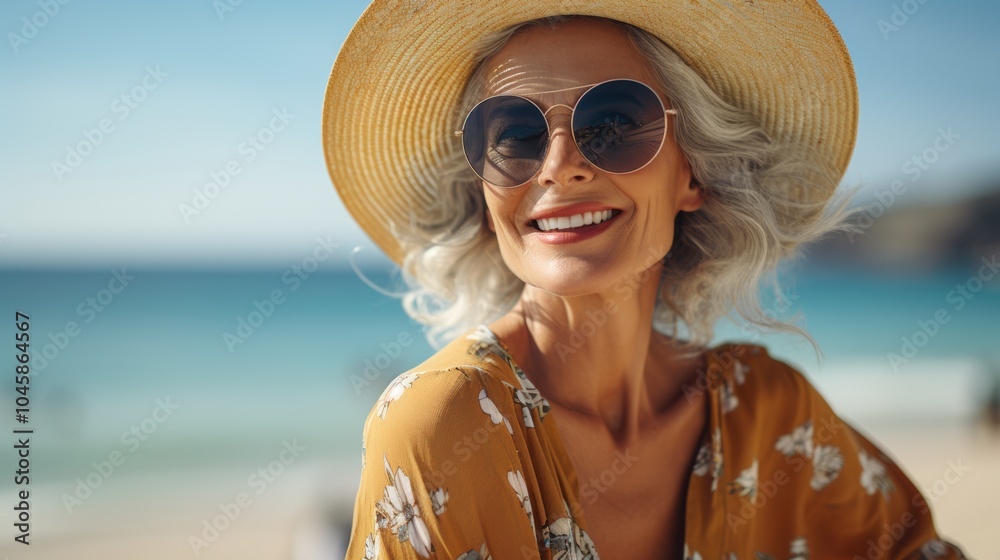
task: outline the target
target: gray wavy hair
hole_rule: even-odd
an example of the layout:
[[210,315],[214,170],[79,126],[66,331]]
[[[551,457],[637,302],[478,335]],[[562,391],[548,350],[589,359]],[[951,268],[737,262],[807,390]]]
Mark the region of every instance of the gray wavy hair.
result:
[[[811,192],[833,192],[840,176],[810,157],[803,147],[779,143],[768,135],[752,117],[721,99],[671,48],[650,33],[621,22],[587,16],[554,16],[524,22],[481,38],[475,53],[475,66],[455,115],[455,131],[461,128],[463,118],[484,94],[485,60],[499,50],[516,33],[527,26],[552,26],[575,17],[608,21],[619,26],[636,49],[650,61],[659,85],[678,111],[673,136],[690,163],[694,179],[704,189],[705,199],[700,210],[678,214],[673,245],[665,259],[652,327],[690,348],[699,349],[710,344],[717,321],[734,311],[754,330],[794,332],[816,345],[807,332],[763,309],[760,293],[762,284],[778,289],[775,271],[780,261],[796,254],[796,248],[829,232],[847,228],[849,196],[809,196]],[[408,316],[425,325],[429,344],[438,348],[476,324],[492,322],[513,308],[525,284],[504,265],[495,234],[488,229],[481,180],[470,170],[457,139],[437,168],[423,174],[436,196],[431,205],[413,210],[410,228],[396,232],[406,252],[401,268],[409,289],[403,296],[403,306]]]

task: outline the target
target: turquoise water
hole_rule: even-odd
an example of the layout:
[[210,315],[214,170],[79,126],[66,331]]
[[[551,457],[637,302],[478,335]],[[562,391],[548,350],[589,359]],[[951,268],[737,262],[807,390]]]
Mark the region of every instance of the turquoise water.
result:
[[[363,418],[389,380],[433,353],[419,327],[406,317],[397,301],[377,293],[349,270],[317,271],[296,283],[281,270],[184,271],[127,269],[128,286],[119,286],[112,270],[76,271],[2,271],[0,283],[8,318],[0,329],[8,363],[13,363],[14,310],[30,314],[34,374],[30,383],[31,415],[38,472],[52,481],[71,480],[116,449],[125,451],[135,472],[247,462],[270,456],[282,441],[297,437],[318,456],[353,456],[359,452]],[[842,271],[799,271],[784,292],[792,311],[802,311],[805,325],[820,343],[828,362],[861,357],[888,365],[886,353],[900,350],[901,337],[909,337],[943,308],[950,318],[922,347],[916,360],[956,357],[997,359],[1000,278],[991,281],[959,310],[947,295],[977,272],[974,268],[919,277],[882,277]],[[760,338],[777,354],[810,371],[817,367],[811,349],[797,339],[782,336]],[[14,385],[8,381],[1,389],[0,417],[13,429]],[[133,453],[122,435],[133,426],[144,427],[154,429]],[[177,409],[160,422],[153,419],[158,400],[168,399]],[[351,378],[368,368],[372,382],[357,389]],[[721,338],[747,338],[747,333],[729,326],[720,331]],[[390,286],[392,279],[375,273],[373,281]],[[241,317],[255,327],[238,332]],[[272,306],[262,303],[279,290]],[[65,327],[72,320],[78,329]]]

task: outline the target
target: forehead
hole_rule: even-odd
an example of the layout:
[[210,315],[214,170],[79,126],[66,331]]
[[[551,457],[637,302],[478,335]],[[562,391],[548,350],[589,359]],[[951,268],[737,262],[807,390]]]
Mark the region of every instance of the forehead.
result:
[[[617,78],[629,78],[650,83],[652,74],[649,62],[632,46],[622,29],[610,22],[574,19],[557,24],[554,28],[529,26],[521,29],[496,53],[483,62],[486,68],[485,96],[505,93],[526,95],[536,92],[546,92],[601,82]],[[553,100],[558,97],[574,99],[582,93],[581,88],[547,96]]]

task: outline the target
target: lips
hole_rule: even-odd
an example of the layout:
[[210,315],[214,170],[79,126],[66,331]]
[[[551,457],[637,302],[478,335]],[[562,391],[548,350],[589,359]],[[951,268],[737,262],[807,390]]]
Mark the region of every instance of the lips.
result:
[[573,231],[575,229],[597,225],[615,217],[622,212],[605,204],[594,202],[584,202],[541,211],[530,217],[527,226],[541,232]]
[[576,229],[580,227],[599,224],[613,217],[615,211],[608,208],[607,210],[574,214],[569,216],[562,216],[546,218],[542,218],[535,220],[533,225],[541,231],[556,231]]
[[[552,229],[545,231],[533,226],[528,236],[538,242],[548,245],[562,245],[579,243],[603,235],[606,230],[614,227],[623,211],[617,210],[596,211],[597,214],[610,213],[610,217],[599,222],[572,227],[572,221],[569,229]],[[554,219],[572,219],[572,216],[558,216]],[[544,220],[552,220],[553,218],[541,219]],[[592,219],[595,212],[591,212]]]

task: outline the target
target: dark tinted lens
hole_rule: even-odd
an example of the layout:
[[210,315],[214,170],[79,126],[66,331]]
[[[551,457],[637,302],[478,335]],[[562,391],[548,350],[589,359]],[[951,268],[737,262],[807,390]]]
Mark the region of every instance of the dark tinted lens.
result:
[[655,92],[643,84],[629,80],[616,80],[596,86],[585,93],[578,102],[573,120],[574,135],[582,153],[593,164],[603,170],[615,173],[624,173],[634,171],[649,163],[659,150],[665,134],[665,119],[664,108]]
[[513,96],[498,96],[483,101],[471,111],[463,129],[463,143],[467,159],[477,174],[490,184],[505,187],[521,185],[531,179],[539,168],[544,157],[548,136],[548,130],[544,116],[536,106],[525,99]]

